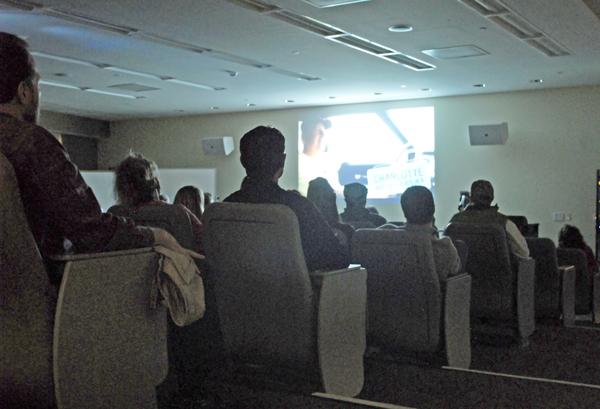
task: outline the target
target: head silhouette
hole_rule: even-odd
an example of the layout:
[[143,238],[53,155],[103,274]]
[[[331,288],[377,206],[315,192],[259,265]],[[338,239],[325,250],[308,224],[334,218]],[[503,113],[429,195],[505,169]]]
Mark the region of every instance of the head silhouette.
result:
[[132,153],[119,164],[115,171],[115,192],[119,203],[126,206],[137,206],[153,200],[158,200],[160,192],[160,184],[157,175],[158,169],[156,164],[142,155]]
[[252,178],[267,179],[273,178],[276,174],[282,170],[285,162],[285,139],[281,132],[275,128],[264,126],[259,126],[244,134],[240,142],[240,160],[248,176]]
[[424,224],[432,222],[435,210],[435,206],[433,196],[430,190],[423,186],[413,186],[408,188],[407,188],[401,197],[401,206],[408,223],[415,224]]
[[477,206],[490,207],[494,198],[494,190],[492,185],[489,181],[485,180],[477,180],[472,183],[470,191],[470,202]]

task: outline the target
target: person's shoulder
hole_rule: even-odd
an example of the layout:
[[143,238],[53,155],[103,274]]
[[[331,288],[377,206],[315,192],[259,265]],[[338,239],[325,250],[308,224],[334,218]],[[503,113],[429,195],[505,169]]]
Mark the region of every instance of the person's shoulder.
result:
[[[0,119],[2,124],[2,130],[0,133],[4,134],[9,137],[12,135],[15,136],[20,144],[28,144],[33,146],[31,147],[37,146],[44,141],[44,139],[50,140],[58,146],[60,143],[53,134],[46,129],[39,125],[18,119],[11,116],[2,115]],[[10,131],[14,129],[14,133]]]
[[226,197],[223,201],[224,202],[239,202],[240,200],[241,190],[240,192],[239,190],[235,192]]

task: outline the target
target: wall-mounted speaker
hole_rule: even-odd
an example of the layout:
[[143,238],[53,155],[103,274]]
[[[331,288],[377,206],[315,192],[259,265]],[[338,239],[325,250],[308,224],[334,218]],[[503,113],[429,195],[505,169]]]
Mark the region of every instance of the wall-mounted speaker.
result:
[[469,136],[471,145],[504,145],[508,138],[508,124],[505,122],[500,124],[482,125],[469,125]]
[[202,148],[205,155],[215,155],[226,156],[233,152],[234,148],[234,142],[233,137],[227,136],[223,136],[221,137],[214,137],[206,138],[202,139]]

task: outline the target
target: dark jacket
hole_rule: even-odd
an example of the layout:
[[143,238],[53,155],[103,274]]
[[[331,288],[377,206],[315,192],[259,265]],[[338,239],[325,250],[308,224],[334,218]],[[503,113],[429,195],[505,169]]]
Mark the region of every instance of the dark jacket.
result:
[[272,181],[266,180],[253,179],[246,177],[243,182],[240,190],[227,197],[224,201],[229,202],[276,204],[286,205],[294,212],[298,220],[300,235],[308,271],[337,269],[346,267],[349,263],[349,257],[348,250],[342,246],[325,219],[312,202],[295,192],[284,190]]
[[76,165],[72,162],[63,147],[52,134],[39,126],[25,122],[8,115],[0,113],[0,151],[8,160],[14,169],[19,187],[21,197],[30,228],[43,256],[46,256],[64,251],[63,243],[68,239],[76,252],[95,252],[151,246],[154,241],[152,231],[145,227],[136,227],[133,221],[108,214],[103,214],[92,190],[84,181]]

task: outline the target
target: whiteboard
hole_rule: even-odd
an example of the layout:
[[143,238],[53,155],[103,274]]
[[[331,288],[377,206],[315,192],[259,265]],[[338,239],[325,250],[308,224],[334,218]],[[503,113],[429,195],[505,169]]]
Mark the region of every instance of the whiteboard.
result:
[[[216,197],[216,169],[202,168],[189,168],[185,169],[163,169],[159,170],[158,175],[161,187],[161,193],[166,194],[172,203],[177,191],[182,187],[188,185],[192,185],[198,187],[204,192],[208,192],[212,194],[213,198]],[[110,171],[82,171],[81,173],[83,178],[93,191],[104,213],[117,202],[114,193],[114,172]]]

